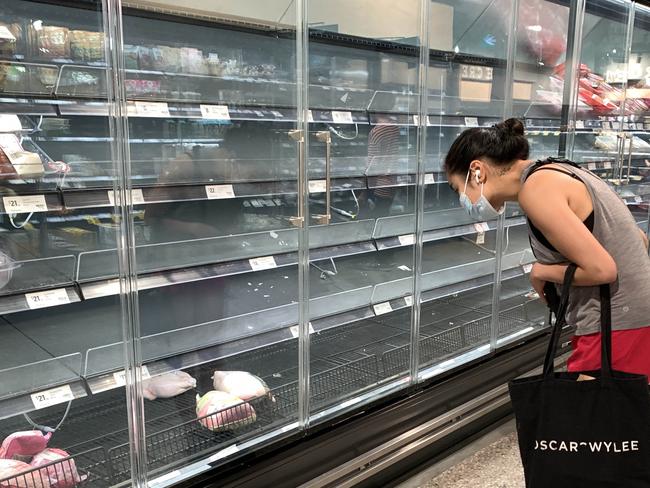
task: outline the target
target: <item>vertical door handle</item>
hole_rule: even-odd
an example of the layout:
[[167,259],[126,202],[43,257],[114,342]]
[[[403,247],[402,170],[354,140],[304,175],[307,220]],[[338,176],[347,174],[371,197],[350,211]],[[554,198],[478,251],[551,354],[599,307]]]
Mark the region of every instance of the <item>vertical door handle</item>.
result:
[[314,219],[321,225],[326,225],[330,223],[331,219],[331,213],[330,209],[331,205],[331,144],[332,140],[330,130],[320,131],[315,134],[317,140],[325,143],[326,150],[325,163],[325,185],[326,201],[325,206],[327,212],[323,215],[314,215]]
[[289,220],[291,224],[297,227],[303,227],[305,219],[304,214],[304,209],[305,197],[302,191],[300,191],[300,182],[304,180],[306,173],[304,153],[304,146],[305,142],[303,130],[296,129],[288,131],[288,137],[292,140],[298,143],[298,179],[296,183],[297,189],[297,197],[298,215],[289,217]]

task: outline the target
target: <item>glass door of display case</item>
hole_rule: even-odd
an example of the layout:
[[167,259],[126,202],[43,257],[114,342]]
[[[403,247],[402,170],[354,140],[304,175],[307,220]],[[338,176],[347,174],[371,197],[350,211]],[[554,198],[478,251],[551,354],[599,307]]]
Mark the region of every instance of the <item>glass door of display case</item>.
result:
[[[55,3],[27,0],[4,1],[0,14],[0,188],[2,204],[0,218],[0,437],[3,441],[3,457],[20,456],[20,460],[4,461],[0,486],[109,486],[121,482],[130,483],[129,449],[116,454],[117,445],[130,446],[129,420],[134,414],[128,411],[123,337],[131,331],[123,306],[123,268],[119,267],[116,252],[105,258],[102,250],[123,244],[124,227],[119,225],[120,209],[108,197],[121,183],[112,143],[116,136],[110,115],[116,109],[107,87],[106,71],[114,68],[105,48],[109,33],[103,29],[108,20],[101,1]],[[102,187],[99,199],[93,198],[88,186]],[[28,453],[21,450],[19,443],[32,446]],[[40,466],[54,462],[45,472]],[[95,293],[103,287],[110,293]]]
[[625,90],[625,115],[623,128],[627,122],[627,134],[628,144],[624,154],[621,177],[631,191],[631,198],[626,198],[629,207],[636,219],[640,228],[648,234],[650,230],[648,223],[648,212],[650,208],[650,8],[635,2],[633,12],[633,23],[629,22],[631,29],[627,36],[628,42],[627,67]]
[[[493,287],[502,232],[497,221],[475,222],[460,205],[458,194],[451,189],[444,168],[444,159],[453,141],[466,129],[489,127],[503,119],[507,92],[503,91],[506,83],[508,61],[507,36],[512,7],[511,2],[484,1],[471,3],[436,1],[430,3],[428,25],[431,54],[428,60],[426,140],[426,150],[424,155],[425,187],[422,225],[423,239],[421,272],[419,364],[422,378],[427,378],[490,353],[492,329]],[[523,256],[519,240],[514,237],[510,259],[516,266]]]
[[[327,2],[306,1],[309,30],[308,96],[309,118],[308,142],[310,279],[310,407],[313,423],[338,412],[343,408],[380,395],[396,385],[395,380],[405,377],[409,370],[412,319],[417,167],[416,163],[419,59],[421,44],[418,2],[409,2],[409,8],[396,4],[378,10],[369,1],[355,0]],[[389,25],[384,20],[389,17],[394,20]]]
[[[128,128],[127,137],[133,205],[132,219],[138,284],[139,337],[143,375],[143,418],[148,479],[160,481],[180,475],[179,468],[190,469],[194,460],[223,459],[263,440],[273,439],[298,427],[300,398],[299,345],[300,289],[299,238],[302,217],[299,177],[301,139],[297,103],[297,42],[294,12],[285,8],[254,10],[259,2],[187,11],[170,2],[157,2],[166,15],[152,14],[150,2],[135,2],[123,11],[122,73]],[[90,195],[97,195],[108,205],[106,191],[96,177]],[[229,16],[246,16],[249,26],[243,27]],[[129,444],[118,445],[119,454],[128,454]],[[106,257],[115,251],[106,248]]]
[[[566,80],[566,66],[572,64],[569,48],[571,32],[569,28],[570,22],[580,22],[578,8],[544,0],[520,0],[517,4],[517,11],[512,13],[517,28],[510,33],[512,67],[509,106],[505,116],[514,116],[523,122],[530,147],[530,160],[537,160],[562,156],[567,135],[565,117],[571,104],[570,95],[571,80]],[[526,219],[517,204],[509,202],[504,222],[503,253],[498,281],[498,308],[494,312],[496,347],[504,347],[542,330],[547,326],[547,308],[534,291],[530,283],[529,274],[535,260],[528,242]]]

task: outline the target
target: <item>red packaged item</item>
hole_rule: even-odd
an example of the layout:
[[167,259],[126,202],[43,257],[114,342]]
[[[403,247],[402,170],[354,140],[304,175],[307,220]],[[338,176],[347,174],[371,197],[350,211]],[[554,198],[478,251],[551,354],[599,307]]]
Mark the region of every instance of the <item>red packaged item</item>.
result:
[[21,461],[4,459],[0,459],[0,488],[51,488],[48,477],[42,477],[39,472],[35,471],[24,473],[33,468],[28,464]]
[[77,470],[75,462],[66,451],[55,448],[48,448],[34,456],[31,462],[31,467],[44,467],[39,470],[41,478],[48,479],[50,488],[73,488],[79,483],[83,482],[88,476],[80,476]]
[[0,448],[0,459],[13,459],[17,456],[24,457],[31,457],[45,449],[51,437],[52,433],[43,434],[40,430],[34,430],[30,431],[23,431],[13,433],[4,439]]

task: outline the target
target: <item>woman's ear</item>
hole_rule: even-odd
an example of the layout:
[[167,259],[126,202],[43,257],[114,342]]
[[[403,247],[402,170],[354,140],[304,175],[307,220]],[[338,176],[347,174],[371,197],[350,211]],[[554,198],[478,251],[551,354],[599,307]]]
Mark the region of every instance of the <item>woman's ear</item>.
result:
[[486,175],[485,166],[483,162],[479,160],[475,160],[470,163],[470,179],[477,184],[485,183]]

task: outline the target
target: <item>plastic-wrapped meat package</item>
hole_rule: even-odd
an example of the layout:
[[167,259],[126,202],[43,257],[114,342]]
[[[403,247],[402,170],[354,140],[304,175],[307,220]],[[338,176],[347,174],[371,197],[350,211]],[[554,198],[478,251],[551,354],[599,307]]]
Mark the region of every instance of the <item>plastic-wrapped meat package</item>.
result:
[[220,391],[226,392],[247,401],[265,396],[270,394],[270,390],[264,381],[258,377],[250,373],[243,371],[215,371],[212,378],[214,389]]
[[50,488],[73,488],[79,483],[83,482],[88,476],[80,476],[77,470],[75,462],[66,451],[54,448],[48,448],[34,456],[30,464],[32,468],[44,467],[38,471],[42,479],[48,479]]
[[596,148],[608,151],[613,151],[617,150],[618,146],[618,137],[614,134],[603,134],[605,135],[600,135],[595,138],[594,144]]
[[150,400],[154,400],[158,398],[171,398],[181,394],[191,389],[196,387],[196,380],[188,374],[182,371],[174,371],[172,372],[157,376],[143,381],[143,394],[146,399]]
[[567,7],[551,3],[545,0],[527,0],[520,3],[518,17],[519,34],[520,40],[528,51],[539,61],[548,66],[555,66],[563,56],[566,50],[569,11]]
[[243,402],[242,399],[228,393],[220,391],[210,391],[202,396],[196,395],[196,411],[199,421],[203,426],[212,431],[230,430],[252,424],[256,419],[256,413],[253,407],[248,403]]
[[12,433],[8,437],[4,439],[0,448],[0,459],[13,459],[18,456],[21,457],[31,457],[45,449],[53,433],[44,434],[40,431],[36,430],[24,431]]
[[38,42],[38,49],[41,55],[49,59],[64,58],[69,58],[70,53],[69,36],[69,29],[64,27],[54,26],[41,26],[37,29],[35,25],[36,34]]
[[51,488],[48,477],[44,477],[37,471],[24,473],[33,468],[28,464],[21,461],[4,459],[0,459],[0,488]]

